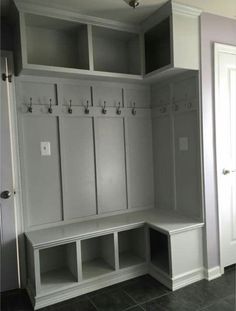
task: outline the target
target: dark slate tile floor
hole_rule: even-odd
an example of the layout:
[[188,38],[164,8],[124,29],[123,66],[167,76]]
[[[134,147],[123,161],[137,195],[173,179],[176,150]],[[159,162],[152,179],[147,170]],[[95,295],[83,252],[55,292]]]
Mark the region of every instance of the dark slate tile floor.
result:
[[[223,276],[210,282],[203,280],[176,291],[172,292],[148,275],[140,277],[118,284],[78,297],[42,309],[39,311],[194,311],[236,311],[236,292],[235,280],[236,266],[228,268]],[[24,290],[18,290],[1,294],[1,311],[31,311],[33,310],[28,297]]]

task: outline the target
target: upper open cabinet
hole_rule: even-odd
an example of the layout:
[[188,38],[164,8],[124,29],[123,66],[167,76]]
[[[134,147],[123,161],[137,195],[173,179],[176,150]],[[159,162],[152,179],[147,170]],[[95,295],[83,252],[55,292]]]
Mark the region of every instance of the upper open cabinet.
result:
[[108,20],[81,15],[77,13],[64,11],[58,9],[46,8],[39,5],[29,5],[23,0],[15,0],[16,5],[19,12],[19,25],[16,27],[20,30],[17,43],[18,49],[17,56],[19,71],[25,74],[50,75],[58,75],[79,77],[136,80],[149,80],[171,75],[186,70],[197,70],[199,66],[199,19],[200,11],[169,1],[160,8],[141,25],[137,26],[124,24]]
[[173,71],[177,72],[185,69],[195,70],[199,70],[199,19],[200,11],[186,6],[174,3],[170,1],[165,4],[142,25],[144,39],[145,61],[145,78],[152,78],[164,72]]

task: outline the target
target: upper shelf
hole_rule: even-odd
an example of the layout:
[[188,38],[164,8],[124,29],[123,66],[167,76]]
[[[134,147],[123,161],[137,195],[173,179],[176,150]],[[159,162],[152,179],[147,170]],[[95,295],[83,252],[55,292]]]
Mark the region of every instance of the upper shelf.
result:
[[197,70],[199,66],[199,19],[200,11],[180,5],[168,2],[159,9],[143,24],[138,27],[134,27],[104,20],[83,16],[84,17],[64,13],[48,8],[46,12],[39,6],[29,6],[23,2],[15,0],[19,11],[19,22],[20,28],[18,62],[20,64],[19,73],[30,74],[60,76],[70,76],[87,78],[122,79],[137,81],[145,80],[149,82],[165,76],[169,76],[183,70]]

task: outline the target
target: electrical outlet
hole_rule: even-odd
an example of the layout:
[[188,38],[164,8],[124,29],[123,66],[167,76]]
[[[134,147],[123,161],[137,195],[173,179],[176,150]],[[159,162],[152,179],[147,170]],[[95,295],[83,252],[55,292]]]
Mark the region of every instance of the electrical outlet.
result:
[[188,137],[179,137],[179,150],[182,151],[188,151],[189,149]]
[[50,156],[51,154],[50,142],[41,142],[40,144],[41,152],[41,156]]

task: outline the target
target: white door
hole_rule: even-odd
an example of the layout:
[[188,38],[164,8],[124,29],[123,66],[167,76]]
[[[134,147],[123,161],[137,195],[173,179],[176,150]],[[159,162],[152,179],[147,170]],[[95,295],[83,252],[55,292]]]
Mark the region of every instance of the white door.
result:
[[1,90],[0,123],[0,218],[1,258],[1,286],[0,288],[1,292],[14,289],[19,287],[17,252],[17,248],[15,212],[15,201],[13,179],[12,152],[12,144],[9,115],[11,115],[10,110],[10,104],[12,88],[7,79],[3,82],[2,74],[8,75],[7,62],[8,58],[1,56]]
[[230,46],[219,44],[215,44],[215,106],[216,128],[216,145],[217,167],[218,201],[220,232],[220,247],[221,267],[222,269],[227,266],[236,263],[236,46]]

